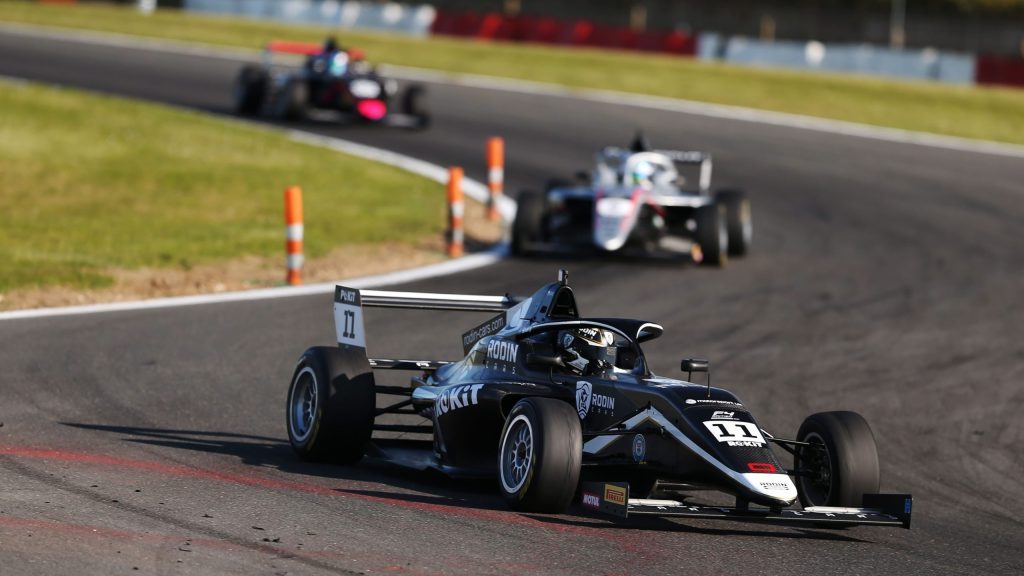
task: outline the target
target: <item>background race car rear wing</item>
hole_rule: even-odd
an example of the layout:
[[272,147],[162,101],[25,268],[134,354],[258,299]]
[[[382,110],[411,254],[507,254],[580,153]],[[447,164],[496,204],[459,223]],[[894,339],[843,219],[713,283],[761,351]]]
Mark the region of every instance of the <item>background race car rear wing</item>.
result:
[[[323,44],[306,42],[281,40],[272,40],[265,45],[262,54],[264,65],[268,67],[273,64],[273,58],[274,54],[286,54],[304,56],[314,56],[322,54],[324,50]],[[350,60],[363,60],[365,56],[364,52],[360,49],[356,48],[347,48],[343,51],[348,54]]]
[[675,162],[681,164],[695,164],[700,166],[699,187],[701,192],[707,192],[710,190],[713,165],[710,153],[695,151],[661,150],[655,150],[655,152],[666,156]]
[[[516,304],[517,300],[509,295],[501,296],[489,296],[367,290],[345,287],[340,285],[335,288],[334,305],[334,313],[337,341],[339,345],[366,349],[365,331],[363,319],[363,307],[375,307],[429,310],[477,311],[488,312],[504,312]],[[409,361],[371,360],[371,366],[380,369],[422,369],[427,361]]]

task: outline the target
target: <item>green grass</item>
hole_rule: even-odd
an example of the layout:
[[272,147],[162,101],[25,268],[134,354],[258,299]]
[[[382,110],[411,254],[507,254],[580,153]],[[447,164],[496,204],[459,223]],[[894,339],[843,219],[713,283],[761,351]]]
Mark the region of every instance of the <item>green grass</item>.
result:
[[440,232],[443,225],[443,195],[437,184],[392,168],[290,141],[280,134],[174,108],[71,90],[0,82],[0,291],[58,284],[87,289],[109,285],[109,268],[164,267],[214,263],[246,255],[284,257],[283,189],[289,184],[301,184],[304,195],[307,256],[320,256],[340,245],[389,241],[413,243]]
[[[463,73],[479,73],[555,83],[573,87],[606,88],[830,118],[935,133],[1024,144],[1024,90],[969,87],[895,81],[861,77],[746,68],[659,55],[527,45],[503,44],[444,38],[421,39],[344,31],[338,34],[346,45],[359,45],[374,61]],[[50,6],[19,2],[0,3],[0,21],[81,28],[231,46],[257,48],[270,39],[321,41],[326,33],[323,28],[290,26],[264,22],[200,16],[165,9],[147,17],[131,9],[100,6]]]

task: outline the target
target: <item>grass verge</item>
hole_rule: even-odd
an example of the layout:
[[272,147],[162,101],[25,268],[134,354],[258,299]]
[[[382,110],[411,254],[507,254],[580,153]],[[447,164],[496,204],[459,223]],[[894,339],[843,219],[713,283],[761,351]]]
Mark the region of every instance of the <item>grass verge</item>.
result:
[[113,285],[118,270],[207,267],[242,257],[272,258],[283,275],[284,242],[283,187],[294,183],[303,186],[305,207],[306,254],[315,259],[342,248],[378,244],[410,246],[438,240],[444,223],[444,196],[436,183],[389,167],[290,141],[284,135],[187,111],[85,92],[23,84],[0,83],[0,250],[0,292],[58,285],[92,290]]
[[[504,44],[445,38],[421,39],[346,31],[339,33],[346,45],[360,45],[374,61],[454,72],[498,75],[584,88],[604,88],[807,115],[956,136],[1024,144],[1024,90],[939,85],[850,76],[748,68],[659,55],[528,45]],[[132,9],[106,6],[52,6],[21,2],[0,3],[0,21],[79,28],[231,46],[255,48],[270,39],[322,41],[325,29],[218,17],[200,16],[166,9],[147,16]]]

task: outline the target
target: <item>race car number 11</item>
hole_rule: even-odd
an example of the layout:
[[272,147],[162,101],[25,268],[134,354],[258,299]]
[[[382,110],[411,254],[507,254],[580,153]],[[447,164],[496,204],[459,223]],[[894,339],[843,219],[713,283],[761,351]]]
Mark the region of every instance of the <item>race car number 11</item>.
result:
[[335,325],[338,344],[366,348],[365,337],[363,327],[362,309],[359,303],[358,296],[341,290],[341,295],[336,295],[334,306]]
[[713,436],[720,442],[751,442],[759,444],[764,444],[765,440],[755,424],[749,422],[739,421],[734,421],[712,420],[703,422]]

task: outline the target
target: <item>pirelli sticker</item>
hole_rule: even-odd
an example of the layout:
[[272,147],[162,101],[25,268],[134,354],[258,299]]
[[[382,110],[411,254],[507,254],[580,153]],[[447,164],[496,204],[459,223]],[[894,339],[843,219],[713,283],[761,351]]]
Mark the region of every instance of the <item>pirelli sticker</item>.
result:
[[625,506],[627,501],[626,489],[613,484],[605,484],[604,493],[604,499],[611,504]]
[[584,482],[581,487],[582,497],[580,503],[585,507],[598,510],[604,513],[627,518],[629,497],[628,484],[624,482]]

